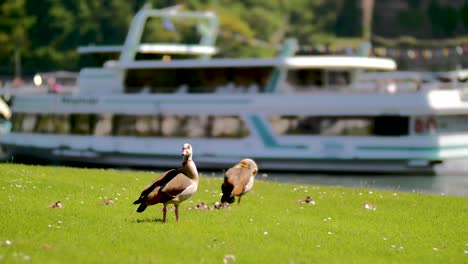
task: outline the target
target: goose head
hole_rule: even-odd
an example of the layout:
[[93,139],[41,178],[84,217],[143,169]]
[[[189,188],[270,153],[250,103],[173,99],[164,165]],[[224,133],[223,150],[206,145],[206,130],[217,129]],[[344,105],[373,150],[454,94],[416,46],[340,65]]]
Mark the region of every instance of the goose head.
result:
[[252,174],[252,176],[256,176],[258,171],[258,167],[256,163],[251,159],[243,159],[242,161],[241,159],[240,165],[241,167],[246,168],[250,170]]
[[192,159],[192,147],[189,143],[185,143],[182,148],[182,155],[184,162],[188,161]]

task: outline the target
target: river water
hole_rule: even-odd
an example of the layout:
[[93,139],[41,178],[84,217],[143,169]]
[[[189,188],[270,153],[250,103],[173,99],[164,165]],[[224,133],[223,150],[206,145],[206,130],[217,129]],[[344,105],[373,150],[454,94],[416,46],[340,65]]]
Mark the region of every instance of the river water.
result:
[[346,187],[381,189],[397,191],[425,193],[455,196],[468,196],[468,175],[431,175],[405,175],[401,176],[397,175],[367,175],[363,176],[357,175],[327,175],[313,174],[315,175],[282,174],[270,173],[266,179],[271,181],[304,184]]
[[309,174],[302,174],[274,173],[264,174],[260,173],[259,178],[271,181],[304,184],[361,188],[383,189],[388,190],[408,192],[413,192],[454,196],[468,196],[468,160],[460,160],[458,161],[452,161],[436,168],[436,175],[345,175]]

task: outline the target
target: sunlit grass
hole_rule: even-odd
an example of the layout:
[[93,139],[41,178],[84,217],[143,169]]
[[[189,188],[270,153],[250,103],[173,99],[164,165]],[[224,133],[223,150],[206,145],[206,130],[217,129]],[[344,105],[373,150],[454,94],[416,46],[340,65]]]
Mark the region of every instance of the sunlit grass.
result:
[[[257,181],[252,192],[245,195],[240,205],[234,204],[229,209],[213,210],[186,210],[200,202],[204,202],[211,206],[219,200],[221,178],[202,175],[198,192],[180,207],[180,222],[176,224],[173,210],[168,212],[168,223],[162,223],[161,205],[150,206],[143,214],[135,213],[136,207],[131,203],[139,196],[140,192],[158,174],[146,172],[30,166],[10,164],[2,164],[0,182],[0,263],[222,263],[225,256],[232,255],[236,263],[460,263],[468,262],[468,198],[404,193],[365,189],[339,188]],[[316,201],[316,205],[296,203],[309,195]],[[60,200],[64,208],[51,209],[48,205]],[[376,206],[376,211],[363,208],[366,203]],[[113,199],[114,205],[102,204],[109,199]]]

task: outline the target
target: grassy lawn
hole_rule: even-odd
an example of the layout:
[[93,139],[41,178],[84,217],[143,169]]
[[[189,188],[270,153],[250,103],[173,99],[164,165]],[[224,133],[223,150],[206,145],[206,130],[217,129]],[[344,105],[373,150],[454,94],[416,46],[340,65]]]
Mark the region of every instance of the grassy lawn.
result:
[[[162,223],[161,205],[150,206],[143,214],[135,213],[136,207],[132,203],[139,195],[143,187],[156,177],[157,173],[128,171],[32,166],[13,164],[0,164],[0,206],[1,210],[0,231],[0,263],[222,263],[226,255],[231,255],[232,263],[468,263],[468,197],[456,197],[416,194],[366,189],[339,188],[257,181],[252,192],[244,196],[240,205],[234,204],[229,209],[211,210],[187,210],[201,202],[211,205],[220,199],[221,178],[201,175],[198,193],[180,206],[180,222],[176,224],[173,210],[168,212],[168,223]],[[313,197],[316,205],[296,203],[307,196]],[[63,208],[48,208],[51,203],[61,201]],[[366,203],[376,206],[376,211],[363,208]],[[104,205],[103,200],[113,199],[114,205]]]

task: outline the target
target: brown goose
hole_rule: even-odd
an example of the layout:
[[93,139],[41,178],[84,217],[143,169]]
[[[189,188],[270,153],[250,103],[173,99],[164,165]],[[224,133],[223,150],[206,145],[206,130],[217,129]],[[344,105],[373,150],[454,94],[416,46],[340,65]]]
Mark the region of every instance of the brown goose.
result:
[[254,177],[256,176],[258,171],[258,167],[256,163],[251,159],[244,159],[240,162],[225,172],[224,181],[221,187],[223,194],[221,198],[221,203],[233,203],[235,199],[235,196],[238,196],[238,204],[240,203],[242,195],[248,192],[252,189],[254,181]]
[[163,221],[166,222],[167,204],[174,204],[175,210],[176,221],[179,221],[178,208],[180,203],[186,200],[190,197],[197,191],[198,183],[198,174],[196,166],[192,158],[192,146],[187,143],[183,145],[182,152],[183,160],[181,168],[170,170],[162,174],[142,191],[141,195],[133,204],[141,204],[136,211],[140,213],[146,209],[148,205],[152,205],[160,203],[163,203]]

